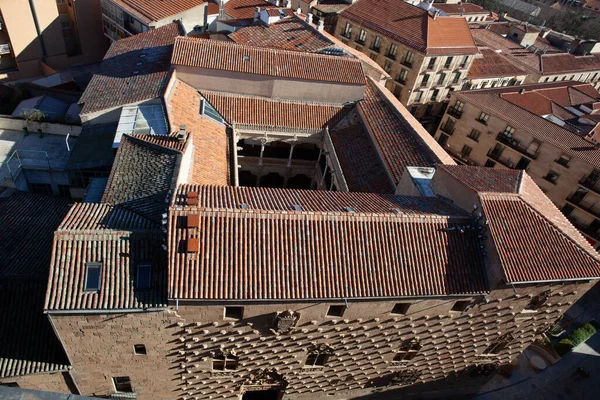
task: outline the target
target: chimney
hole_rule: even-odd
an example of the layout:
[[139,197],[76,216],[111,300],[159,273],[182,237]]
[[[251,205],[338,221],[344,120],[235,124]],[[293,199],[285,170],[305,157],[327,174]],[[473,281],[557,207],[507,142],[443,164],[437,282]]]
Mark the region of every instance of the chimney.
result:
[[302,12],[301,8],[299,8],[296,10],[296,14],[302,14]]
[[287,0],[286,4],[286,8],[289,9],[291,9],[292,8],[292,4],[291,0]]
[[260,18],[261,9],[260,7],[256,7],[255,9],[254,18],[254,22],[256,22],[261,19]]
[[313,16],[311,13],[308,13],[306,16],[306,23],[311,24],[312,24]]
[[178,141],[178,142],[183,143],[186,141],[186,125],[180,125],[179,131],[178,132],[176,136]]
[[324,22],[322,18],[318,21],[317,28],[317,29],[319,32],[323,32],[324,28]]

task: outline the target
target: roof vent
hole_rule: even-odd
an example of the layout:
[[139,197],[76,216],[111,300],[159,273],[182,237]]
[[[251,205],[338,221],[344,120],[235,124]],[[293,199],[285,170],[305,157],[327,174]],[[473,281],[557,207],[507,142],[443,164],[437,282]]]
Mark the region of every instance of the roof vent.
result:
[[303,209],[301,205],[293,205],[294,210],[297,211],[303,211]]
[[198,205],[198,193],[194,191],[191,191],[187,192],[186,200],[186,204],[189,205]]
[[243,203],[240,205],[241,209],[247,210],[249,209],[249,205],[245,203]]
[[351,207],[345,207],[344,210],[349,213],[355,213],[355,210]]

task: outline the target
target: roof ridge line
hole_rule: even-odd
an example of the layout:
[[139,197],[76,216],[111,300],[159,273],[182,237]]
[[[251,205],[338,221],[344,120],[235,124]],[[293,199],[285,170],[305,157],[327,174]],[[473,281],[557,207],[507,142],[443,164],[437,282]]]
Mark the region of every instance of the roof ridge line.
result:
[[[126,136],[135,141],[140,142],[140,144],[148,145],[162,149],[168,150],[179,154],[183,154],[183,152],[161,144],[157,143],[150,142],[146,140],[133,136],[130,134],[123,134],[123,136]],[[164,138],[177,140],[177,138],[168,134],[166,135],[150,135],[140,134],[140,136],[148,136]],[[187,146],[188,141],[186,136],[185,146]]]

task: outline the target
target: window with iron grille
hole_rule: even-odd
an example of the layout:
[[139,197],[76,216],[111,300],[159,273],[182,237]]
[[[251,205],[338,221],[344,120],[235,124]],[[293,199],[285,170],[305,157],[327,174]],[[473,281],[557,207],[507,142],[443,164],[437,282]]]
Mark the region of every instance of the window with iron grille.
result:
[[393,358],[393,362],[402,362],[409,361],[415,358],[421,349],[421,345],[419,341],[415,339],[404,341],[396,353]]
[[212,370],[217,371],[232,371],[237,369],[238,361],[237,357],[230,353],[226,353],[220,352],[219,354],[215,354],[212,359]]

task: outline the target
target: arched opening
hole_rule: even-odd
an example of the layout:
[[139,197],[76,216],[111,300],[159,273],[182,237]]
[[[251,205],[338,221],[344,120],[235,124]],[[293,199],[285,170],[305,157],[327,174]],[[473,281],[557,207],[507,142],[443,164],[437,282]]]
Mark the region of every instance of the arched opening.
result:
[[308,176],[304,174],[299,174],[289,178],[287,182],[287,188],[294,189],[310,189],[312,181],[312,179]]
[[239,185],[241,186],[252,187],[256,187],[257,185],[257,176],[253,174],[249,171],[239,171],[238,179],[239,181]]
[[260,187],[281,188],[283,187],[284,182],[284,178],[280,175],[276,173],[273,172],[268,174],[261,177],[260,180]]

